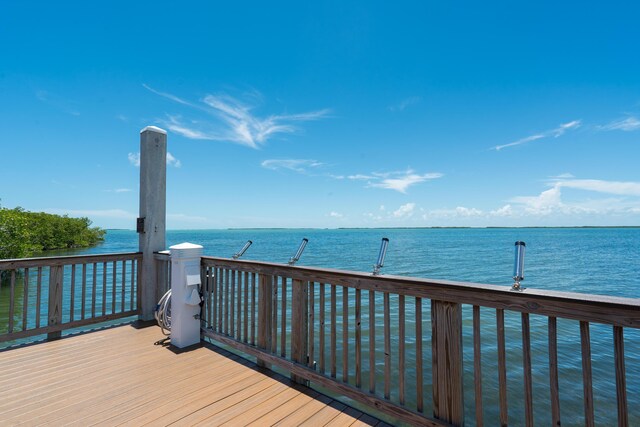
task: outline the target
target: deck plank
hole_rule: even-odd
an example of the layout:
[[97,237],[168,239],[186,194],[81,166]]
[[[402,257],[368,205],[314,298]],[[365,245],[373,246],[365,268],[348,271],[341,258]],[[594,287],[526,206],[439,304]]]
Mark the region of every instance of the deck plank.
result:
[[0,425],[127,425],[131,426],[176,424],[181,425],[203,424],[266,425],[324,425],[334,420],[334,425],[350,425],[367,416],[311,389],[294,384],[287,378],[258,367],[252,362],[209,344],[190,351],[177,352],[168,347],[153,344],[164,337],[157,327],[138,329],[125,325],[47,342],[0,351]]

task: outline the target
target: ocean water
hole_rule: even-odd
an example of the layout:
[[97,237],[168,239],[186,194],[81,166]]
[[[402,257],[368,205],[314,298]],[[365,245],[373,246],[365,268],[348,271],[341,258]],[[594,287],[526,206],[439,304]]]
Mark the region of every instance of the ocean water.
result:
[[[205,255],[229,257],[239,250],[248,239],[254,242],[242,259],[286,263],[295,252],[302,238],[308,238],[309,242],[298,265],[332,268],[370,272],[376,261],[382,236],[391,239],[382,273],[417,277],[452,280],[501,285],[512,285],[514,241],[521,240],[526,242],[525,273],[524,287],[640,298],[640,228],[497,228],[490,229],[252,229],[230,230],[185,230],[167,231],[167,247],[184,241],[203,245]],[[56,254],[106,253],[136,251],[138,247],[137,233],[126,230],[109,230],[104,243],[93,248],[60,252]]]
[[[254,242],[242,259],[286,263],[295,252],[303,237],[309,238],[309,243],[298,264],[302,265],[370,272],[377,258],[381,237],[387,237],[390,241],[383,273],[417,277],[493,284],[511,286],[515,241],[522,240],[527,244],[524,287],[531,288],[640,298],[640,228],[536,228],[496,229],[260,229],[167,231],[167,247],[184,241],[203,245],[205,255],[229,257],[240,249],[249,238]],[[584,425],[579,322],[559,319],[558,324],[558,344],[562,419],[564,425]],[[594,397],[596,420],[599,425],[613,425],[616,420],[615,380],[612,327],[593,324],[591,328]],[[531,337],[534,395],[534,415],[538,425],[550,424],[547,321],[546,317],[531,315]],[[499,425],[496,328],[495,310],[482,309],[483,408],[487,425]],[[524,406],[523,394],[521,322],[519,313],[505,312],[508,373],[508,385],[510,425],[521,425]],[[625,333],[627,385],[631,425],[640,425],[640,342],[640,332],[626,327]],[[474,425],[472,307],[463,305],[463,331],[466,422]],[[137,251],[137,235],[134,231],[109,230],[104,243],[90,249],[61,252],[57,254],[106,253]],[[411,361],[415,356],[414,343],[408,341],[407,368],[407,385],[415,384],[416,380]],[[413,330],[413,303],[407,300],[407,331]],[[430,354],[425,354],[425,388],[430,386]],[[430,333],[430,321],[426,310],[422,337],[427,343]],[[363,369],[368,370],[367,354],[363,352]],[[425,413],[431,413],[431,402],[425,401]],[[392,330],[392,348],[396,348],[397,337]],[[366,298],[363,294],[363,313],[367,313]],[[381,364],[375,369],[379,376],[383,369]],[[397,325],[395,312],[392,316],[392,325]],[[363,316],[363,327],[368,323]]]

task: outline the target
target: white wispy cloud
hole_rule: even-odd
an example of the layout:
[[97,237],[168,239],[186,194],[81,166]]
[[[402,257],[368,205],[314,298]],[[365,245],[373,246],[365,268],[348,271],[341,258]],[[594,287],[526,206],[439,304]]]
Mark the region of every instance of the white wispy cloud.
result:
[[563,180],[555,182],[554,186],[559,188],[564,187],[614,195],[629,196],[640,196],[640,182],[630,182],[610,181],[591,179],[572,179],[570,180]]
[[293,171],[299,173],[306,173],[309,168],[316,168],[324,165],[322,163],[315,160],[307,159],[268,159],[261,162],[261,166],[267,169],[274,170],[285,169]]
[[416,204],[411,202],[400,206],[399,208],[392,213],[393,217],[398,218],[404,218],[413,216],[415,210]]
[[[167,166],[172,166],[178,168],[182,167],[181,161],[176,158],[169,152],[167,152],[166,161]],[[140,167],[140,153],[139,152],[135,153],[128,153],[128,160],[133,166]]]
[[[559,213],[568,215],[589,213],[587,214],[626,213],[640,205],[640,200],[636,199],[640,196],[640,182],[626,182],[589,179],[570,179],[566,180],[550,180],[551,188],[543,191],[538,196],[521,196],[512,198],[511,202],[524,208],[524,213],[534,215],[549,215]],[[563,189],[574,189],[616,196],[623,196],[623,198],[589,199],[570,202],[565,202],[562,198]]]
[[601,130],[609,131],[613,130],[632,131],[640,130],[640,119],[633,116],[631,116],[624,118],[615,120],[605,125],[597,127]]
[[140,154],[139,152],[137,153],[128,153],[128,161],[134,166],[139,167],[140,165]]
[[530,142],[549,137],[553,137],[556,138],[561,136],[569,130],[576,129],[581,126],[581,120],[575,120],[570,122],[559,125],[558,127],[547,131],[532,135],[507,144],[499,145],[493,147],[494,150],[499,151],[505,148],[510,147],[521,145]]
[[408,107],[419,103],[422,99],[422,98],[417,96],[413,96],[404,99],[398,103],[390,106],[387,108],[391,111],[395,112],[399,111],[403,111]]
[[328,215],[333,218],[337,218],[339,219],[344,217],[344,215],[340,213],[333,211],[331,211]]
[[410,186],[423,182],[440,178],[444,175],[440,173],[435,173],[417,174],[411,168],[403,172],[374,173],[373,176],[379,180],[375,181],[369,182],[369,186],[379,188],[394,190],[405,194]]
[[371,175],[357,174],[353,175],[349,175],[348,174],[347,179],[352,180],[367,180],[376,179],[376,177]]
[[123,193],[132,192],[132,189],[126,188],[116,188],[118,189],[113,189],[105,190],[106,192],[119,193]]
[[226,141],[235,143],[253,148],[257,148],[275,135],[297,132],[299,129],[296,123],[318,120],[327,117],[330,112],[329,108],[304,113],[272,115],[261,117],[254,113],[262,98],[258,92],[246,94],[244,101],[226,94],[218,95],[207,95],[198,103],[190,102],[169,93],[159,91],[146,85],[142,85],[149,91],[184,106],[206,113],[206,119],[195,120],[191,119],[187,120],[180,115],[168,114],[166,118],[158,120],[170,130],[187,138],[201,140]]
[[181,161],[177,159],[169,152],[167,152],[166,160],[166,164],[169,166],[173,166],[177,168],[180,168],[182,164],[181,165]]

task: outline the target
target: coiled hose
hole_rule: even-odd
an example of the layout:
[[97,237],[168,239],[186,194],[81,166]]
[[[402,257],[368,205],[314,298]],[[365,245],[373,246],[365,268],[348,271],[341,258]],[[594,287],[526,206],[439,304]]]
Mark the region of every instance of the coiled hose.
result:
[[154,315],[157,322],[161,329],[162,333],[166,336],[170,336],[171,326],[171,290],[168,290],[163,296],[158,303],[156,307]]

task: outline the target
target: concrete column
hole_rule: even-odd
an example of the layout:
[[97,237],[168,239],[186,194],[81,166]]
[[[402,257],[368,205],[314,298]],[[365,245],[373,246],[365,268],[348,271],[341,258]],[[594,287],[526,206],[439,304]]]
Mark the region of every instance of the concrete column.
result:
[[140,131],[140,192],[139,217],[144,222],[138,226],[139,238],[139,251],[143,253],[143,258],[141,268],[142,276],[141,285],[141,312],[139,316],[140,320],[152,320],[155,307],[160,297],[158,290],[157,273],[153,253],[165,249],[166,245],[166,172],[167,134],[165,130],[150,125]]
[[200,321],[198,316],[200,312],[200,299],[198,287],[201,283],[200,264],[203,251],[203,246],[188,243],[170,246],[171,257],[171,345],[180,348],[185,348],[200,342]]

